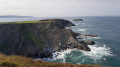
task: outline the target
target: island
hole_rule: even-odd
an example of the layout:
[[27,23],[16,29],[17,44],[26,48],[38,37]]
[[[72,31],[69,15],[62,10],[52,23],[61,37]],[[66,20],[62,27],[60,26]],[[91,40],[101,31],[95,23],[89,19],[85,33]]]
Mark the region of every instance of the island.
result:
[[83,21],[83,19],[73,19],[73,21]]

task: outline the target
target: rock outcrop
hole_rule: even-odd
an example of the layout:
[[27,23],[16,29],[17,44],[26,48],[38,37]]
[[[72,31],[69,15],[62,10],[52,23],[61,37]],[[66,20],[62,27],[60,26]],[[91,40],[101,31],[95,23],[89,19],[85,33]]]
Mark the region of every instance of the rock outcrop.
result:
[[99,37],[97,35],[89,34],[81,34],[81,36],[85,36],[92,37]]
[[18,55],[22,55],[28,57],[40,57],[42,58],[47,57],[51,57],[53,53],[54,52],[58,51],[65,50],[68,48],[77,48],[83,50],[90,51],[90,48],[85,44],[81,43],[76,40],[76,36],[81,35],[77,33],[76,33],[69,29],[67,29],[64,27],[75,26],[73,23],[67,20],[61,19],[47,19],[45,20],[41,20],[36,23],[18,23],[4,24],[0,24],[0,52],[7,54],[14,55],[14,54]]
[[73,19],[73,21],[83,21],[83,19]]
[[90,45],[94,45],[95,43],[95,42],[88,40],[84,41],[80,41],[81,44]]

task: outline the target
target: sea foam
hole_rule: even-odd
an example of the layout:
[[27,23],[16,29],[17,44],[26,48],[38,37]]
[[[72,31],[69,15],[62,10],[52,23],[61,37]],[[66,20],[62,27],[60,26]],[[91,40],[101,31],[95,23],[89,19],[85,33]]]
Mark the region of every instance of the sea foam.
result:
[[87,40],[90,39],[88,40],[95,39],[103,39],[100,37],[94,37],[86,36],[82,36],[83,40]]
[[[91,50],[92,51],[87,51],[76,49],[69,49],[59,52],[57,52],[53,53],[53,57],[51,58],[46,58],[40,59],[42,58],[35,59],[38,60],[43,60],[51,62],[58,60],[60,60],[60,62],[64,63],[68,62],[66,61],[67,59],[65,58],[70,57],[68,58],[73,58],[73,57],[75,58],[74,59],[76,58],[77,59],[83,60],[80,62],[78,62],[78,64],[86,62],[90,59],[94,60],[96,63],[96,60],[104,59],[103,60],[105,59],[106,61],[107,59],[103,57],[108,56],[113,56],[113,55],[110,48],[108,47],[104,44],[104,45],[100,47],[101,46],[95,46],[97,45],[92,46],[94,45],[89,45],[89,47]],[[74,52],[74,51],[78,53],[76,54],[81,54],[75,57],[74,56],[75,56],[76,55],[72,53]]]
[[47,61],[52,62],[59,59],[62,59],[62,62],[65,63],[66,63],[65,58],[66,54],[70,54],[72,50],[73,51],[76,49],[69,49],[59,52],[55,52],[53,53],[53,57],[51,58],[39,58],[35,59],[35,61],[39,60],[43,60]]
[[58,59],[62,59],[63,61],[62,62],[66,63],[65,59],[66,55],[66,54],[70,54],[72,50],[73,51],[75,49],[68,49],[60,52],[57,52],[53,53],[53,57],[52,60],[54,61]]
[[[112,48],[107,47],[104,43],[104,45],[100,47],[101,46],[93,45],[88,45],[88,46],[91,50],[92,51],[87,51],[76,49],[69,49],[66,51],[59,53],[62,55],[60,55],[55,59],[61,59],[59,58],[64,59],[65,55],[68,54],[72,53],[72,51],[77,51],[81,52],[84,56],[87,56],[94,60],[99,60],[103,58],[105,56],[113,56],[111,49]],[[64,62],[65,62],[65,61],[64,60]]]
[[91,45],[88,45],[91,50],[92,51],[87,52],[89,51],[80,51],[84,54],[82,55],[88,56],[92,59],[97,60],[95,59],[100,59],[105,56],[113,56],[112,51],[111,53],[111,48],[107,47],[105,44],[101,47],[94,45],[95,46]]
[[88,30],[89,29],[80,29],[77,31],[81,31],[84,32]]

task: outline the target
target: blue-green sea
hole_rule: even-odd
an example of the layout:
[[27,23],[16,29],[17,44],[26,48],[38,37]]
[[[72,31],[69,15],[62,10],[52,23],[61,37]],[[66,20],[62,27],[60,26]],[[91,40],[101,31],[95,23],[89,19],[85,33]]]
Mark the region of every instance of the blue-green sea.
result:
[[[47,61],[61,63],[61,62],[64,63],[81,64],[88,64],[101,65],[109,67],[120,67],[120,16],[84,16],[80,17],[56,17],[58,18],[67,19],[74,23],[77,26],[68,27],[71,29],[75,32],[76,32],[84,34],[91,34],[98,35],[98,37],[93,37],[95,38],[89,37],[84,37],[83,40],[91,40],[97,43],[93,46],[89,46],[91,50],[90,52],[86,51],[84,51],[76,49],[69,49],[65,51],[60,52],[59,56],[56,57],[57,52],[53,54],[53,58],[52,59],[46,58],[45,58],[41,60],[45,60]],[[0,22],[6,22],[21,21],[36,20],[45,19],[47,18],[34,17],[32,18],[0,18]],[[78,19],[81,18],[85,21],[71,21],[74,19]]]
[[79,51],[80,50],[76,51],[73,51],[65,57],[67,63],[80,64],[99,64],[104,66],[113,67],[120,67],[120,17],[116,16],[109,16],[111,17],[106,16],[103,16],[99,17],[82,17],[83,21],[84,20],[83,22],[79,21],[71,21],[78,26],[74,27],[71,27],[71,29],[72,29],[76,32],[91,34],[94,34],[100,36],[97,38],[83,38],[86,40],[92,40],[96,42],[95,46],[90,46],[90,47],[92,51],[91,52]]

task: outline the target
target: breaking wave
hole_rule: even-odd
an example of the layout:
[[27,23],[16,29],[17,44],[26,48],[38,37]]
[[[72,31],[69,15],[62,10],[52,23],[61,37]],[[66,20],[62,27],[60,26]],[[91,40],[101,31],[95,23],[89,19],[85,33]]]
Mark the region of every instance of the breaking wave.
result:
[[88,56],[92,59],[96,59],[94,60],[99,59],[100,59],[105,56],[112,56],[111,48],[107,47],[105,44],[101,47],[94,45],[95,46],[91,45],[88,45],[91,50],[92,51],[87,52],[89,51],[80,51],[84,54],[82,55]]
[[85,51],[77,49],[68,49],[64,51],[58,52],[53,53],[53,58],[46,58],[41,59],[39,58],[35,60],[43,60],[51,62],[67,63],[80,64],[89,63],[90,62],[94,62],[98,61],[102,59],[103,60],[107,60],[107,59],[103,57],[109,56],[113,56],[113,55],[110,48],[108,47],[104,44],[104,45],[100,47],[100,46],[95,45],[93,46],[94,45],[89,45],[89,49],[90,47],[91,51]]
[[83,40],[87,40],[90,39],[88,40],[95,39],[103,39],[100,37],[92,37],[86,36],[82,36]]
[[80,29],[77,31],[81,31],[84,32],[88,30],[89,29]]

